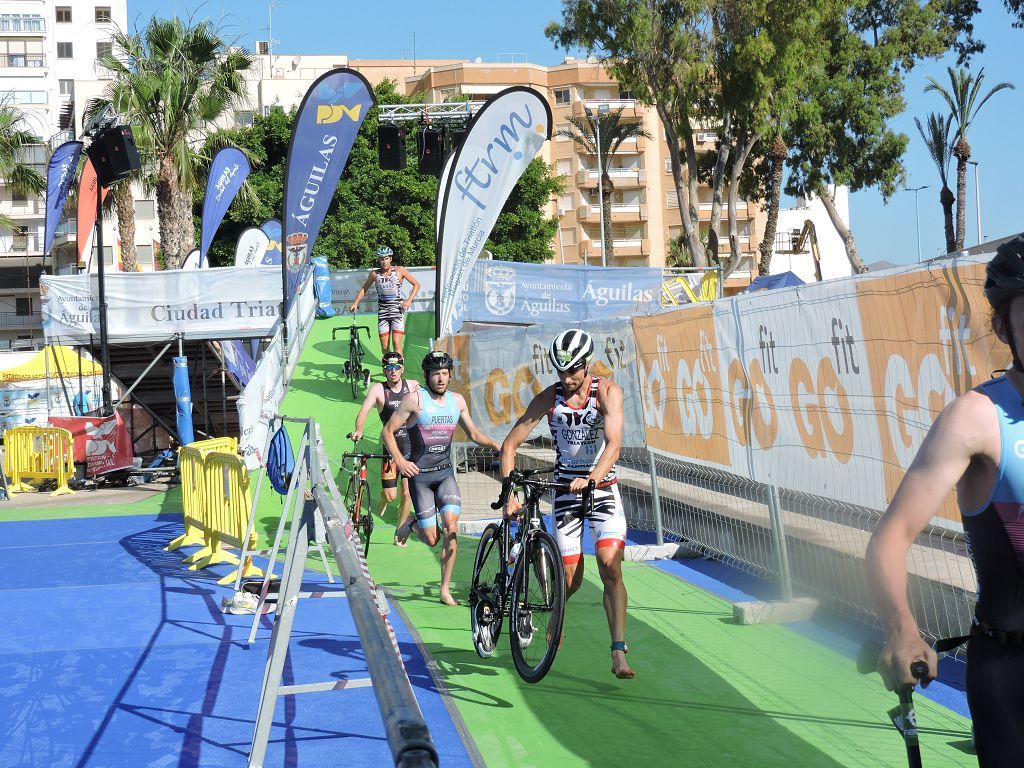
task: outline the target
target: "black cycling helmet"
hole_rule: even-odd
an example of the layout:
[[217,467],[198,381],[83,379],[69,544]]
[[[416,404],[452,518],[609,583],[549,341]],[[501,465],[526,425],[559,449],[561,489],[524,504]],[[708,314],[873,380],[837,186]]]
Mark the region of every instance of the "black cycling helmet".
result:
[[422,371],[426,374],[443,369],[453,370],[454,366],[454,361],[448,353],[441,351],[431,351],[423,358],[422,365]]
[[404,365],[404,360],[402,355],[396,351],[388,351],[383,354],[381,360],[382,367],[391,364]]
[[984,286],[984,293],[993,309],[999,309],[1017,294],[1024,293],[1024,237],[1018,236],[998,247],[996,254],[989,262],[986,268],[986,278]]

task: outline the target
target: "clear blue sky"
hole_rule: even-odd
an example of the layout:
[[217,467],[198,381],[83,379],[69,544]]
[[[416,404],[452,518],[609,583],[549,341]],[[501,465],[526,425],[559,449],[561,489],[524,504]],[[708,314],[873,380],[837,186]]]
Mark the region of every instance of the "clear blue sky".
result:
[[[401,0],[369,2],[314,0],[291,0],[274,4],[273,23],[275,50],[285,54],[339,53],[355,58],[413,58],[435,58],[482,59],[486,62],[521,60],[547,65],[559,63],[566,52],[556,50],[542,32],[548,22],[560,18],[561,3],[556,0],[520,0],[513,8],[474,0],[445,0],[441,3]],[[1017,78],[1024,41],[1024,30],[1014,30],[1001,2],[986,0],[976,20],[976,36],[987,43],[986,51],[973,59],[969,67],[976,72],[984,66],[987,86],[1003,81],[1015,82],[1019,89],[997,93],[984,107],[968,136],[974,159],[979,161],[982,229],[983,239],[992,239],[1024,230],[1018,179],[1024,147],[1014,138],[1024,121],[1024,78]],[[907,111],[892,124],[911,139],[904,159],[909,187],[929,185],[919,193],[921,254],[926,259],[945,250],[938,175],[912,120],[916,116],[923,120],[929,111],[945,112],[940,96],[923,92],[929,74],[948,83],[945,67],[954,59],[923,63],[906,81]],[[851,224],[861,256],[867,264],[881,259],[906,264],[917,259],[914,192],[899,192],[885,204],[877,190],[856,192],[851,201]],[[245,0],[128,0],[129,24],[157,13],[214,17],[251,50],[256,40],[267,40],[270,3]],[[966,246],[976,244],[974,168],[968,175]],[[951,184],[955,194],[955,166],[950,166]]]

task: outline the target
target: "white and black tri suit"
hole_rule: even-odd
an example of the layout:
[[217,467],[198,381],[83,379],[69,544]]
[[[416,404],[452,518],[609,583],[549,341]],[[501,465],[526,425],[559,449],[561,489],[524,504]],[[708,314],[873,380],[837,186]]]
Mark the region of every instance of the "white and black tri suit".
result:
[[[555,482],[567,484],[576,479],[588,477],[598,463],[605,448],[604,417],[599,408],[598,392],[601,379],[592,376],[587,386],[587,398],[579,408],[573,408],[566,401],[562,382],[555,384],[555,402],[548,416],[548,422],[556,452]],[[614,466],[598,484],[594,492],[593,512],[590,518],[590,529],[597,548],[611,547],[624,548],[626,535],[626,522],[617,483]],[[556,527],[555,534],[564,562],[577,562],[582,548],[583,513],[590,511],[582,509],[583,494],[555,493],[553,504]]]
[[401,289],[404,278],[399,274],[397,269],[393,267],[387,274],[377,269],[374,273],[375,286],[378,300],[378,321],[379,335],[384,335],[390,333],[404,333],[404,313],[402,307],[403,299]]

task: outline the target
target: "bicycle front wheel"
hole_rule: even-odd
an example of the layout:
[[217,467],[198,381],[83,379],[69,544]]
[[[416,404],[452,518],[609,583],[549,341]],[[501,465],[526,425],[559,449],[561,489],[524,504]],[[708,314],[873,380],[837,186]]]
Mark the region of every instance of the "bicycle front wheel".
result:
[[503,592],[506,575],[501,543],[501,527],[491,522],[484,530],[480,538],[475,556],[469,600],[473,646],[480,658],[488,658],[493,654],[503,621]]
[[535,531],[530,535],[516,564],[512,584],[510,616],[510,635],[512,656],[517,672],[524,681],[530,683],[539,682],[548,672],[554,660],[561,638],[565,601],[565,578],[559,550],[553,538],[544,531]]
[[358,361],[358,356],[352,351],[350,351],[348,370],[348,375],[353,401],[357,400],[358,396],[357,387],[357,382],[361,377],[360,365]]
[[369,484],[365,481],[361,483],[362,489],[360,496],[361,500],[361,507],[358,527],[363,546],[364,556],[368,556],[368,552],[371,540],[371,537],[374,526],[374,522],[370,508],[370,495]]

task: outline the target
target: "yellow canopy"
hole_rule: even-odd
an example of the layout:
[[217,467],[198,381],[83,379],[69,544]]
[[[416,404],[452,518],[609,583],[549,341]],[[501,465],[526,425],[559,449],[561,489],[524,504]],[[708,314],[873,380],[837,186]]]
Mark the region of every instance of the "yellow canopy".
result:
[[52,345],[41,351],[32,353],[13,353],[9,356],[0,354],[0,383],[42,379],[47,377],[47,366],[51,377],[58,377],[58,372],[66,376],[77,375],[81,364],[82,375],[102,375],[102,368],[96,362],[83,358],[72,348],[60,345]]

